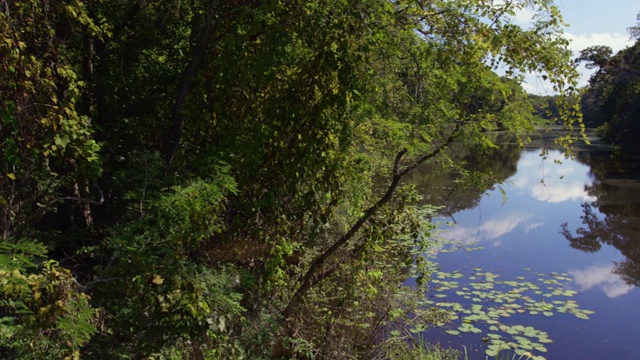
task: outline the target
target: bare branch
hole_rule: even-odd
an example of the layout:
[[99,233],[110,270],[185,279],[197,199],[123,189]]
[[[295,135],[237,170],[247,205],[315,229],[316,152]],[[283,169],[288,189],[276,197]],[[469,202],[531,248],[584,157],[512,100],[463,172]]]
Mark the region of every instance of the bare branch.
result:
[[48,203],[40,207],[33,217],[37,218],[45,212],[49,208],[57,203],[65,201],[73,201],[79,203],[86,203],[96,205],[100,205],[104,203],[104,197],[100,189],[101,197],[99,201],[94,200],[86,198],[75,196],[59,197],[52,200]]
[[76,283],[79,287],[82,293],[88,293],[96,284],[104,282],[110,282],[119,280],[123,280],[123,278],[119,277],[118,278],[114,278],[98,279],[92,281],[84,285],[79,284],[76,280]]

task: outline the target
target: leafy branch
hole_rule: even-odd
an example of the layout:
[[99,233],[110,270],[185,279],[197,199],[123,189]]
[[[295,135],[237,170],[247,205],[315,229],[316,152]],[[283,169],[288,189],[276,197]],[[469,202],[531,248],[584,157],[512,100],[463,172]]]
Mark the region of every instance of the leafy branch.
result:
[[320,282],[328,277],[336,269],[332,267],[327,270],[323,271],[323,265],[329,260],[356,235],[361,228],[384,206],[391,200],[402,179],[423,163],[432,158],[442,153],[460,134],[460,124],[458,123],[453,130],[447,139],[433,151],[420,157],[410,165],[401,170],[402,159],[408,150],[405,148],[398,152],[395,159],[393,169],[393,177],[385,193],[376,203],[366,210],[362,216],[357,220],[345,234],[326,250],[315,258],[306,272],[298,281],[301,284],[282,313],[285,319],[289,317],[301,302],[308,291]]

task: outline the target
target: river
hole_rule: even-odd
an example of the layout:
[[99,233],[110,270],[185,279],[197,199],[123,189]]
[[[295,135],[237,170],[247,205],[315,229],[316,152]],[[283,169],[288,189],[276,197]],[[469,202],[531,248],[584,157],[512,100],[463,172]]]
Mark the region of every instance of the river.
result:
[[[577,149],[573,158],[567,158],[561,150],[549,150],[546,156],[541,156],[541,148],[514,149],[510,155],[498,154],[494,161],[497,172],[503,171],[506,178],[501,186],[494,186],[478,198],[468,194],[459,196],[460,205],[448,205],[440,220],[455,223],[452,227],[442,226],[444,237],[479,249],[468,251],[441,252],[436,260],[444,274],[460,274],[453,283],[437,276],[426,296],[439,306],[450,307],[456,302],[467,308],[474,307],[484,315],[508,303],[518,304],[500,320],[500,326],[469,316],[473,312],[461,313],[473,327],[460,328],[461,320],[424,333],[430,342],[438,342],[467,352],[469,359],[484,359],[491,340],[498,337],[505,340],[524,334],[509,330],[514,325],[531,326],[546,333],[534,347],[526,343],[524,349],[548,359],[640,359],[640,237],[640,161],[635,157],[587,147]],[[480,285],[492,282],[499,291],[517,293],[518,299],[502,301],[474,295],[473,282]],[[544,295],[542,291],[526,291],[508,281],[540,285],[551,284],[546,290],[554,294]],[[586,312],[577,317],[566,301],[575,302]],[[533,312],[531,304],[549,304],[549,308]]]

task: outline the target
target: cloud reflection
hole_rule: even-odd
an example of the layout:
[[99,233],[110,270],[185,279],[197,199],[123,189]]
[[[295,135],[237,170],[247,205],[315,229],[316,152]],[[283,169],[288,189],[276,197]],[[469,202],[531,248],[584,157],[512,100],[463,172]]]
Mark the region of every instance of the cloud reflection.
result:
[[628,285],[621,280],[620,277],[612,272],[613,265],[607,266],[594,266],[581,270],[572,270],[568,273],[573,276],[581,291],[585,291],[595,287],[600,289],[610,298],[614,298],[629,293],[633,288],[633,286]]
[[531,231],[540,227],[544,226],[544,222],[540,222],[536,223],[528,224],[525,229],[525,233],[527,233]]
[[588,172],[588,168],[566,161],[564,154],[558,151],[552,151],[547,154],[546,159],[541,157],[538,153],[527,153],[520,161],[518,165],[520,174],[536,174],[535,177],[522,175],[512,180],[513,186],[518,189],[522,189],[529,192],[532,197],[538,201],[550,203],[558,203],[566,201],[572,201],[591,202],[596,200],[596,198],[588,194],[585,189],[585,179]]
[[571,201],[580,200],[583,202],[591,202],[596,200],[596,198],[587,194],[583,183],[561,183],[555,182],[553,183],[538,184],[531,189],[531,193],[532,197],[539,201],[553,203],[558,203],[571,200]]
[[507,215],[506,217],[500,218],[495,218],[484,222],[478,226],[472,227],[457,227],[445,232],[444,236],[448,239],[463,243],[467,243],[491,240],[496,239],[514,230],[519,225],[527,222],[532,218],[531,214],[519,212],[515,212]]

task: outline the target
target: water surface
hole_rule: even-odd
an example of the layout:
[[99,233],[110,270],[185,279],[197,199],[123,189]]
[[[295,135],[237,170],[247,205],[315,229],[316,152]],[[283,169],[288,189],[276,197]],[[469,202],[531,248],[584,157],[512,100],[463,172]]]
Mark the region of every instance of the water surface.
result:
[[[549,317],[520,314],[509,320],[514,324],[530,325],[547,332],[554,343],[545,344],[549,352],[543,355],[548,359],[640,359],[640,277],[640,163],[634,157],[614,156],[611,152],[581,151],[572,159],[567,159],[561,151],[552,150],[543,158],[539,149],[521,150],[516,164],[500,159],[502,167],[514,169],[502,186],[507,200],[497,186],[477,199],[460,199],[466,205],[448,207],[443,219],[457,224],[446,232],[445,237],[468,244],[476,243],[484,249],[471,252],[461,251],[439,254],[437,260],[443,271],[470,274],[477,268],[500,275],[501,279],[508,280],[537,273],[567,273],[574,280],[564,286],[578,292],[573,297],[581,307],[595,311],[587,321],[568,314],[557,313]],[[438,341],[459,348],[464,346],[473,353],[472,359],[483,358],[482,334],[447,335],[442,329],[428,332],[429,341]]]

